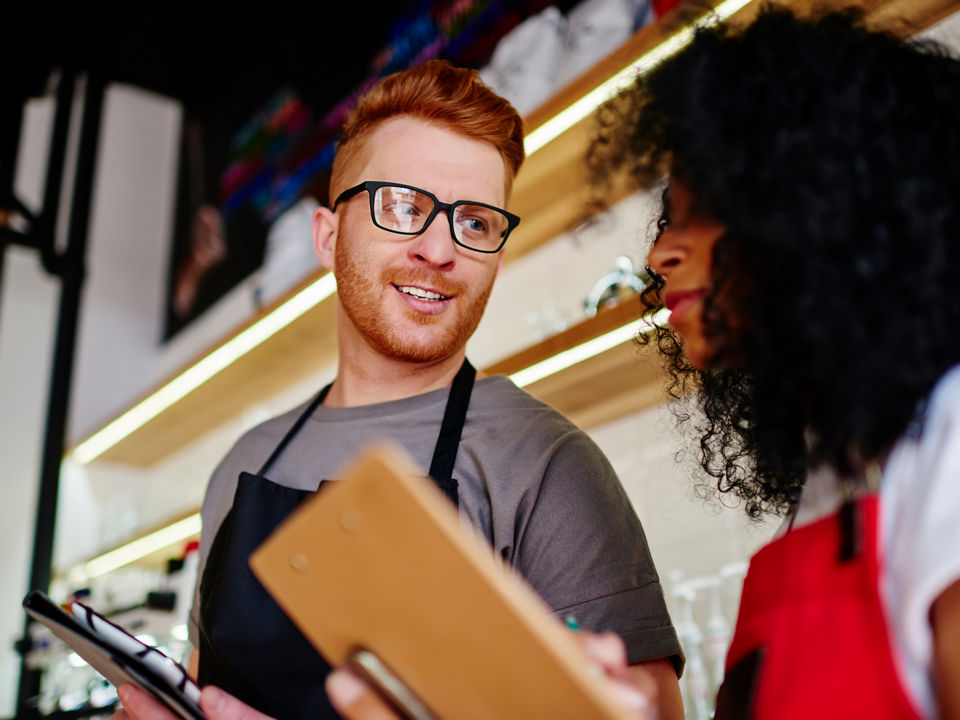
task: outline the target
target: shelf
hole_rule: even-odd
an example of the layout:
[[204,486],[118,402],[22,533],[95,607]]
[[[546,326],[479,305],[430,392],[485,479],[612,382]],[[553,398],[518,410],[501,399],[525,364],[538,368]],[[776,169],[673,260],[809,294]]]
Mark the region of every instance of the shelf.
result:
[[[336,359],[335,299],[329,297],[99,456],[104,461],[140,466],[152,465],[241,413],[246,407],[266,399],[304,379]],[[587,184],[583,159],[590,139],[590,119],[581,120],[526,159],[515,182],[510,209],[524,218],[505,249],[504,263],[509,263],[583,222],[588,216]],[[656,402],[649,384],[651,359],[636,356],[630,346],[580,364],[576,369],[531,385],[528,389],[582,425],[591,426],[622,413],[624,408],[637,409]],[[526,132],[535,129],[654,48],[678,28],[669,16],[641,29],[624,44],[525,118]],[[867,0],[862,3],[871,21],[885,23],[898,16],[906,21],[892,28],[905,35],[919,31],[957,10],[959,0]],[[212,346],[211,351],[258,321],[271,307]],[[622,183],[605,197],[611,204],[627,194],[629,185]],[[760,4],[755,0],[734,16],[738,21],[753,16]],[[506,367],[519,358],[545,351],[539,346],[497,364],[494,368]],[[585,335],[599,330],[589,320],[575,330]],[[291,297],[323,274],[309,278],[285,297]],[[562,344],[573,329],[546,344]],[[810,8],[814,2],[790,2],[791,7]],[[850,4],[834,0],[826,4],[839,7]]]
[[610,308],[602,309],[594,316],[529,348],[484,369],[484,373],[510,375],[626,325],[632,326],[629,337],[610,348],[547,377],[525,386],[527,392],[558,410],[581,428],[588,429],[646,409],[665,400],[664,377],[660,358],[653,348],[638,345],[634,340],[641,323],[642,304],[635,298]]

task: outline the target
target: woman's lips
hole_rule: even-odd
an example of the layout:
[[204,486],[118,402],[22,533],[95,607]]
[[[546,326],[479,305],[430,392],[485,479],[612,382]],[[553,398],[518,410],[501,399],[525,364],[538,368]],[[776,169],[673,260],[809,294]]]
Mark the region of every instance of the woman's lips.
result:
[[664,305],[671,314],[671,320],[676,317],[679,317],[695,304],[701,301],[706,296],[706,291],[702,289],[697,290],[668,292],[664,297]]

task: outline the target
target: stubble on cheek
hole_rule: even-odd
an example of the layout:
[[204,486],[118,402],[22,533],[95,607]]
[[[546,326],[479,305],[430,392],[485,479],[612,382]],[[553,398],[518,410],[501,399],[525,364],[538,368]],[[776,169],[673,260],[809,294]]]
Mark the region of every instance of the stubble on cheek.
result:
[[[452,281],[441,274],[415,269],[385,268],[376,281],[371,280],[372,273],[363,273],[357,259],[339,245],[336,249],[336,268],[341,306],[352,324],[367,343],[377,351],[390,357],[411,362],[432,362],[448,357],[463,347],[478,325],[492,289],[495,272],[484,280],[485,286],[472,299],[466,283]],[[447,311],[435,314],[421,313],[404,306],[400,298],[391,298],[389,293],[399,292],[392,285],[416,285],[429,287],[455,298]],[[393,304],[394,299],[398,301],[396,310],[403,320],[397,321],[395,313],[387,311],[386,303]]]

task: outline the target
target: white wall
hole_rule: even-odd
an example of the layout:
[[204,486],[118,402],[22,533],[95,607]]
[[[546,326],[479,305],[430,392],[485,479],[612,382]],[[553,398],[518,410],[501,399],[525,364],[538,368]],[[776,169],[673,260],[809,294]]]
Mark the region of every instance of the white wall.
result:
[[[185,334],[178,345],[158,353],[161,289],[166,268],[180,109],[173,101],[130,87],[111,86],[105,100],[90,229],[88,279],[84,289],[68,433],[73,438],[123,408],[213,338],[208,329],[206,336]],[[13,714],[19,661],[10,648],[22,629],[23,615],[19,605],[27,585],[32,548],[35,507],[60,282],[46,275],[35,252],[14,248],[6,253],[0,311],[0,418],[6,479],[0,533],[3,543],[3,585],[0,591],[0,717]],[[16,180],[17,195],[32,209],[40,209],[53,104],[48,98],[31,101],[25,109]],[[63,483],[60,507],[60,538],[68,529],[69,542],[58,543],[55,554],[69,548],[76,551],[95,543],[100,523],[96,494],[81,482],[67,480]],[[228,325],[237,323],[249,309],[242,307],[228,319]],[[64,206],[69,203],[69,187],[65,186]],[[67,186],[73,173],[65,172]]]
[[5,261],[0,302],[0,409],[0,455],[3,459],[3,501],[0,505],[0,535],[3,551],[0,555],[0,648],[0,716],[12,715],[19,666],[12,645],[22,632],[23,615],[19,605],[27,586],[32,549],[42,442],[46,412],[48,382],[58,287],[45,276],[35,254],[20,250],[8,250]]
[[[0,587],[0,715],[12,715],[19,672],[19,659],[11,645],[22,633],[23,615],[19,606],[29,579],[41,453],[58,297],[58,284],[45,275],[36,252],[10,247],[5,257],[0,298],[0,412],[0,456],[4,460],[3,501],[0,505],[0,538],[4,551],[0,556],[0,576],[4,581]],[[18,196],[30,209],[38,208],[43,192],[43,174],[40,170],[46,155],[44,132],[37,132],[50,125],[50,106],[34,106],[25,116],[19,156],[30,169],[19,172],[14,186]]]

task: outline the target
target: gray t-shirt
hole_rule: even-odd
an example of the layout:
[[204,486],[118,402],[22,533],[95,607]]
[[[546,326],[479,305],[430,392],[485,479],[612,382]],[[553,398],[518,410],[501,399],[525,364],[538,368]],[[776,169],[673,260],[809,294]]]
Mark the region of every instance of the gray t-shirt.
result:
[[[472,394],[454,470],[459,492],[460,516],[482,532],[498,554],[514,565],[559,617],[573,615],[586,630],[613,630],[625,640],[630,663],[670,656],[679,669],[682,662],[677,637],[667,612],[659,581],[640,522],[608,460],[588,436],[553,409],[524,392],[502,375],[477,380]],[[429,468],[449,392],[447,388],[400,400],[349,408],[318,408],[266,473],[271,482],[298,489],[315,490],[321,481],[335,477],[361,447],[377,438],[387,438],[406,448],[425,471]],[[240,472],[257,473],[306,405],[254,427],[242,437],[214,471],[203,506],[199,574],[203,569],[216,532],[231,506]],[[197,647],[199,603],[196,595],[190,619],[190,636]]]

